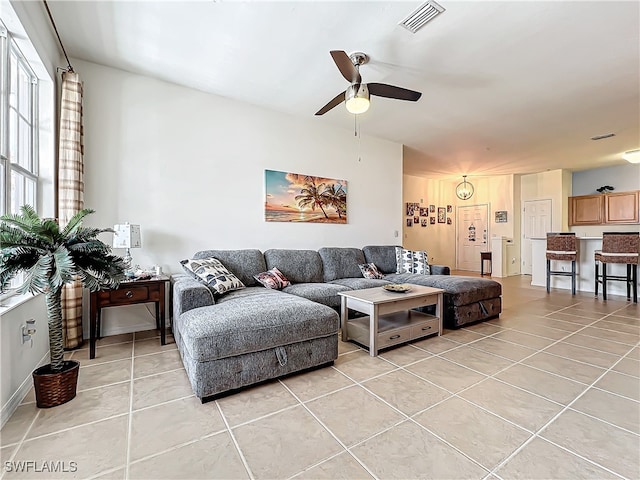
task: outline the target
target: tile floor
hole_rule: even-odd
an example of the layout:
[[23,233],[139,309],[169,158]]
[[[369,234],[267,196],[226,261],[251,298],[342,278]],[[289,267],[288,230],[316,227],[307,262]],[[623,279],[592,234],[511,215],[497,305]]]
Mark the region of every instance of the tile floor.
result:
[[[81,360],[78,395],[71,403],[52,409],[37,409],[31,392],[0,433],[1,478],[97,478],[101,479],[220,478],[330,478],[565,479],[640,478],[640,308],[618,297],[605,302],[588,294],[573,297],[564,290],[547,295],[544,289],[527,285],[528,276],[504,279],[503,314],[498,319],[385,351],[375,359],[353,344],[340,342],[340,355],[333,367],[274,381],[204,405],[193,396],[174,344],[161,347],[154,331],[103,338],[94,360],[87,360],[87,349],[73,352],[72,358]],[[17,473],[5,467],[19,461],[60,462],[76,472]]]

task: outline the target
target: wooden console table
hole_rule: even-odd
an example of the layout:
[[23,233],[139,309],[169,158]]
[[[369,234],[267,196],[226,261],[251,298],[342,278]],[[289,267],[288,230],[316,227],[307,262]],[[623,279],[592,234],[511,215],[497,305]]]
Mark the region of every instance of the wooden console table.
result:
[[165,310],[166,289],[170,278],[164,274],[145,280],[139,280],[122,282],[117,289],[92,292],[90,296],[90,359],[95,358],[96,346],[96,339],[100,337],[101,317],[101,309],[106,307],[123,306],[153,302],[155,303],[156,325],[160,330],[161,338],[161,345],[166,345]]

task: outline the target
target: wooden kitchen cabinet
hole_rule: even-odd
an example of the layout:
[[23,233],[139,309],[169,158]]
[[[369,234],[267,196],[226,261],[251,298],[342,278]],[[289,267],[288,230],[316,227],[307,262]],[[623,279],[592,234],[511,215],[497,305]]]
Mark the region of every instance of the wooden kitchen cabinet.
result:
[[569,226],[591,225],[612,224],[635,224],[639,223],[640,199],[640,191],[633,191],[629,192],[623,192],[581,196],[569,197]]
[[585,196],[569,197],[569,225],[594,225],[603,223],[604,219],[603,211],[604,201],[603,195],[600,194],[596,195],[589,195]]
[[605,223],[612,224],[631,224],[639,222],[639,191],[612,193],[605,195]]

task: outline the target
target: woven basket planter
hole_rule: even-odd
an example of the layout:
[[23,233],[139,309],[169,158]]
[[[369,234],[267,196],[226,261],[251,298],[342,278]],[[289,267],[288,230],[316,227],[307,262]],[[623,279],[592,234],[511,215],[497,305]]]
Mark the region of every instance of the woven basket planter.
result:
[[79,367],[79,362],[71,360],[64,362],[63,371],[52,373],[50,364],[40,367],[33,371],[32,375],[34,380],[34,385],[37,407],[42,408],[48,408],[57,406],[65,403],[73,399],[76,395],[76,390]]

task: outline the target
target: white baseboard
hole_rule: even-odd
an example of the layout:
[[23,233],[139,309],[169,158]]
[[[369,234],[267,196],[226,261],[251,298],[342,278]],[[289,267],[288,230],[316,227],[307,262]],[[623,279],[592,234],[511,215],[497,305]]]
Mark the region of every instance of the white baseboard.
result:
[[[0,428],[2,428],[19,406],[33,385],[32,375],[29,374],[10,398],[2,408],[0,412]],[[38,363],[36,367],[37,368],[46,364],[49,363],[49,350],[46,353]]]

